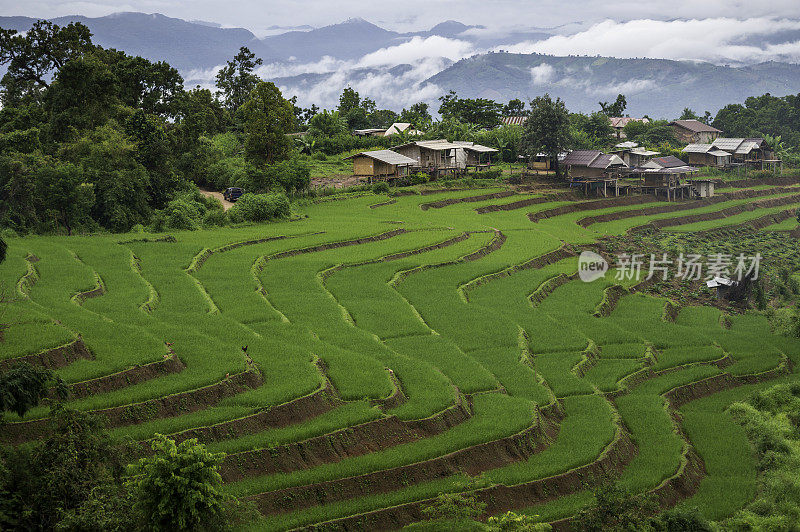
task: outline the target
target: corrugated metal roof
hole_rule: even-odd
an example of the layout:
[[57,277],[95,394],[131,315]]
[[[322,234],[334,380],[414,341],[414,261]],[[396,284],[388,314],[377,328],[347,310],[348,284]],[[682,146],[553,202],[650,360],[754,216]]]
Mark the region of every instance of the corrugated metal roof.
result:
[[759,145],[757,142],[745,140],[736,150],[734,153],[744,155],[748,154],[754,150],[759,149]]
[[657,155],[661,152],[654,151],[651,151],[644,148],[637,148],[630,149],[630,153],[633,154],[643,156],[650,156]]
[[523,125],[527,120],[527,116],[510,116],[502,118],[502,124],[507,125]]
[[631,122],[636,122],[649,123],[649,119],[645,118],[621,117],[610,117],[610,121],[613,128],[624,128],[624,126]]
[[721,150],[727,151],[732,153],[736,151],[739,146],[744,142],[744,138],[727,138],[721,137],[716,139],[712,143],[712,147]]
[[717,157],[723,157],[730,156],[731,154],[725,151],[719,150],[712,150],[708,152],[707,151],[708,155],[711,155]]
[[708,153],[712,148],[712,144],[693,143],[695,144],[690,144],[683,148],[682,152],[689,153]]
[[666,156],[664,157],[655,158],[642,166],[650,168],[675,168],[683,166],[686,166],[687,163],[674,156]]
[[630,149],[638,147],[638,143],[633,141],[627,141],[615,145],[615,148],[619,148],[623,150],[628,149]]
[[456,144],[463,148],[463,149],[480,153],[493,153],[499,151],[493,148],[471,142],[465,141],[455,141],[454,144]]
[[714,132],[721,133],[722,131],[702,122],[695,120],[677,120],[670,123],[670,125],[678,125],[678,126],[696,133],[703,132]]
[[416,164],[416,160],[410,158],[390,150],[375,150],[373,151],[368,151],[359,153],[345,158],[346,159],[351,159],[360,156],[365,156],[388,164],[397,165],[401,165]]
[[698,172],[699,170],[697,168],[686,165],[682,166],[674,167],[652,168],[643,168],[643,173],[668,174],[681,174]]
[[582,166],[587,166],[599,156],[603,154],[598,150],[576,150],[569,153],[565,158],[563,162],[567,165]]
[[445,139],[436,139],[438,140],[419,141],[415,141],[396,146],[394,146],[394,149],[404,148],[409,146],[416,145],[426,149],[437,150],[447,150],[461,148],[462,146],[450,142]]
[[607,154],[601,153],[598,157],[593,160],[588,166],[592,168],[606,169],[612,166],[623,166],[627,167],[627,165],[619,156],[612,154]]

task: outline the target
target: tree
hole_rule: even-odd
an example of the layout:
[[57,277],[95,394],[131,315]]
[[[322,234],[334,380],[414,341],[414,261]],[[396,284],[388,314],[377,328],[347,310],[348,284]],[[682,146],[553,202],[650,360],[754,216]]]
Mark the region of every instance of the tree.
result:
[[347,124],[341,117],[338,111],[330,112],[326,110],[315,115],[310,121],[309,134],[313,136],[322,137],[332,137],[341,134],[346,133],[347,129]]
[[508,116],[527,116],[527,112],[525,109],[525,103],[521,100],[516,98],[511,100],[504,106],[503,111],[503,115]]
[[6,73],[0,82],[2,86],[2,106],[12,106],[18,104],[27,97],[35,99],[49,86],[48,78],[66,65],[68,61],[80,57],[94,48],[91,39],[91,33],[87,27],[79,23],[71,23],[63,28],[46,20],[37,20],[28,31],[21,34],[14,30],[0,29],[0,65],[8,65]]
[[[126,497],[117,489],[122,487],[121,478],[124,468],[119,446],[111,441],[103,429],[104,420],[88,413],[68,409],[58,404],[51,410],[48,437],[28,447],[4,448],[0,462],[5,462],[8,469],[0,489],[7,496],[3,498],[4,508],[0,508],[0,529],[51,530],[58,528],[70,530],[114,530],[110,527],[77,528],[65,526],[62,520],[83,507],[94,498],[98,490],[114,491],[114,499],[123,502]],[[128,530],[134,528],[129,506],[120,505],[116,520],[126,524],[115,530]]]
[[400,116],[399,121],[413,124],[418,129],[431,122],[432,118],[429,111],[429,105],[424,102],[419,102],[410,106],[409,109],[402,109]]
[[595,145],[602,146],[608,144],[610,139],[614,132],[614,130],[608,116],[600,112],[596,112],[591,114],[585,124],[584,129],[589,137]]
[[648,526],[648,516],[655,511],[656,506],[653,500],[644,496],[634,496],[612,483],[604,485],[594,491],[595,504],[590,507],[579,512],[574,521],[575,529],[590,532],[624,532],[638,530],[646,530]]
[[558,155],[570,147],[569,122],[569,113],[563,101],[558,98],[554,101],[549,94],[534,99],[530,104],[531,112],[525,124],[522,138],[520,144],[520,151],[527,156],[534,156],[538,153],[544,153],[555,162],[555,173],[559,175]]
[[0,375],[0,412],[14,412],[21,418],[32,408],[37,406],[47,396],[48,388],[52,383],[57,382],[59,391],[62,398],[64,394],[63,384],[50,370],[33,366],[27,363],[22,363]]
[[492,531],[505,532],[544,532],[552,530],[552,526],[547,523],[542,523],[538,516],[532,516],[523,514],[519,514],[509,511],[498,517],[488,517],[487,524]]
[[687,107],[683,109],[682,113],[678,119],[679,120],[699,120],[699,118],[697,114],[690,108]]
[[350,87],[346,87],[340,96],[338,110],[341,115],[347,115],[350,111],[361,107],[361,100],[358,92]]
[[71,236],[74,224],[89,218],[91,209],[95,202],[94,185],[85,182],[82,168],[71,163],[59,164],[43,166],[37,173],[36,190],[38,197],[46,209],[53,212],[57,221],[67,229],[67,234]]
[[123,105],[166,118],[175,118],[178,108],[178,98],[184,91],[183,87],[184,81],[178,70],[163,61],[153,62],[138,56],[130,56],[123,52],[111,49],[95,52],[99,57],[107,64],[119,82],[119,97]]
[[486,507],[486,503],[480,502],[474,493],[456,492],[458,493],[442,493],[430,504],[422,509],[422,513],[430,520],[459,519],[475,519],[483,513]]
[[217,95],[222,97],[226,106],[233,115],[245,102],[261,80],[258,76],[253,73],[256,67],[262,64],[262,59],[258,58],[246,47],[241,47],[236,56],[225,65],[216,75]]
[[622,94],[618,94],[617,98],[613,103],[605,102],[598,102],[601,108],[600,112],[610,117],[622,117],[627,105],[626,97]]
[[239,111],[244,126],[245,136],[245,154],[256,165],[270,164],[287,159],[292,148],[292,143],[287,134],[291,132],[294,124],[294,113],[291,103],[282,97],[280,90],[272,82],[260,82],[251,93],[249,98]]
[[176,445],[175,441],[158,434],[152,443],[153,455],[141,459],[128,470],[131,475],[129,485],[135,501],[135,509],[143,515],[148,528],[155,530],[179,530],[212,529],[223,526],[227,506],[230,500],[222,489],[222,479],[219,470],[226,453],[211,453],[195,439],[189,439]]
[[439,99],[441,103],[439,112],[443,120],[453,120],[476,125],[488,129],[495,127],[501,123],[501,113],[503,109],[502,105],[491,100],[485,99],[464,99],[458,98],[456,92],[451,90],[447,94],[440,97]]

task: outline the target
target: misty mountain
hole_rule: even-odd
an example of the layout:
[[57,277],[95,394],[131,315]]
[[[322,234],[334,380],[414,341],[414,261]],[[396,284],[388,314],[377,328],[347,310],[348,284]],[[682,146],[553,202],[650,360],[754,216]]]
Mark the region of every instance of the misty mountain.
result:
[[[107,48],[113,48],[156,61],[163,60],[182,71],[210,68],[222,64],[234,56],[241,46],[247,46],[256,54],[263,57],[272,56],[273,52],[250,31],[239,28],[222,28],[203,23],[194,23],[158,14],[130,13],[118,13],[102,17],[92,18],[80,16],[53,17],[52,22],[62,26],[76,21],[87,26],[93,32],[93,42]],[[0,17],[0,27],[22,31],[29,29],[36,19],[25,17]]]
[[732,102],[742,102],[746,97],[770,92],[776,95],[800,93],[800,65],[775,62],[736,67],[714,65],[709,63],[652,59],[621,59],[602,57],[559,57],[535,54],[489,53],[461,60],[428,79],[426,83],[435,85],[444,91],[454,90],[462,97],[483,97],[501,101],[517,98],[525,100],[547,93],[563,98],[570,110],[587,112],[600,109],[597,102],[611,100],[619,93],[626,94],[630,116],[648,115],[654,118],[676,118],[686,106],[700,113],[708,110],[712,112]]

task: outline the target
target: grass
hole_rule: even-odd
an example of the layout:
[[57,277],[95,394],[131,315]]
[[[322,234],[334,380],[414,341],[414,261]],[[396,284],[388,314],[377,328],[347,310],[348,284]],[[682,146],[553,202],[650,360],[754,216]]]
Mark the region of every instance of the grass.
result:
[[[275,530],[301,526],[491,484],[514,485],[561,473],[597,460],[624,422],[640,450],[619,480],[636,493],[651,489],[677,471],[683,447],[660,396],[669,389],[722,373],[722,369],[702,364],[728,355],[734,363],[723,371],[741,375],[773,369],[787,357],[800,364],[800,341],[774,335],[763,314],[731,315],[729,330],[720,326],[720,310],[710,307],[683,307],[674,322],[663,321],[665,299],[638,294],[623,295],[607,317],[594,316],[614,276],[588,284],[576,279],[554,285],[577,272],[577,257],[530,269],[529,261],[566,245],[580,246],[652,220],[719,210],[755,200],[735,200],[691,210],[580,227],[575,221],[587,216],[647,208],[650,203],[568,213],[532,223],[525,215],[571,204],[567,201],[542,203],[518,209],[477,214],[476,207],[505,204],[535,196],[527,194],[424,210],[419,205],[443,199],[457,199],[505,190],[494,183],[484,188],[393,197],[394,203],[370,209],[388,198],[365,191],[296,204],[298,221],[172,233],[175,242],[152,241],[165,235],[40,236],[10,239],[9,259],[0,266],[0,283],[10,300],[0,312],[0,322],[9,324],[0,342],[0,360],[40,352],[81,336],[95,357],[56,370],[68,383],[98,377],[160,359],[172,348],[185,364],[185,370],[70,402],[71,407],[90,410],[154,399],[216,383],[246,368],[245,351],[261,372],[265,383],[200,410],[111,429],[115,440],[140,440],[237,419],[314,392],[328,379],[345,402],[324,413],[259,432],[228,435],[209,445],[212,450],[234,453],[289,444],[393,414],[405,420],[427,418],[450,407],[460,398],[475,405],[472,417],[413,442],[290,473],[249,478],[226,486],[229,493],[244,495],[358,475],[422,461],[514,434],[529,426],[538,406],[560,397],[566,416],[554,441],[540,454],[482,473],[478,480],[455,475],[260,520],[254,529]],[[681,411],[683,429],[704,459],[708,474],[696,495],[686,501],[714,519],[730,515],[752,498],[756,477],[749,444],[723,408],[755,387],[745,386],[686,404]],[[571,515],[591,501],[591,493],[585,490],[522,511],[553,519]],[[680,368],[632,387],[612,405],[600,393],[616,390],[621,379],[643,367],[646,353],[653,352],[653,370]],[[760,209],[722,220],[669,228],[670,234],[733,225],[774,211]],[[474,261],[463,258],[495,242],[495,230],[501,230],[506,241]],[[398,380],[406,401],[382,405],[395,389],[387,367]],[[315,175],[336,173],[342,162],[315,161]],[[105,294],[80,302],[74,296],[96,287],[100,278]],[[376,241],[369,238],[400,227],[408,232]],[[48,416],[46,407],[32,409],[26,420]],[[354,244],[321,251],[319,245],[347,241]],[[797,226],[790,220],[767,228],[780,231]],[[435,246],[467,232],[469,237],[441,248]]]

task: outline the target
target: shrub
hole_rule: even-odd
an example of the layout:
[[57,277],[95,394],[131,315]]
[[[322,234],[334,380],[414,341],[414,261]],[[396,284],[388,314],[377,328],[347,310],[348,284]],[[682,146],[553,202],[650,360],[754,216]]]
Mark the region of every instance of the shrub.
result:
[[229,215],[232,221],[236,222],[247,221],[266,221],[288,217],[290,214],[290,205],[287,197],[283,194],[258,194],[246,193],[239,198],[237,202],[229,211]]
[[376,183],[375,183],[372,188],[373,193],[377,194],[388,193],[389,193],[389,185],[385,181],[381,181]]
[[223,226],[227,224],[228,220],[227,213],[223,210],[216,210],[210,211],[204,216],[202,223],[204,227]]
[[413,185],[417,185],[427,183],[430,179],[429,175],[423,172],[417,172],[409,176],[410,183]]
[[473,174],[474,178],[479,179],[498,179],[502,174],[502,170],[498,168],[490,169],[479,172]]
[[327,160],[327,156],[326,154],[321,152],[318,152],[314,154],[313,153],[312,158],[318,161],[325,161]]

